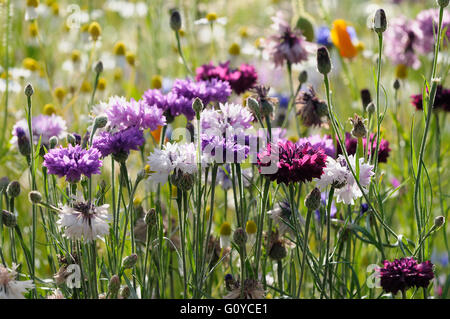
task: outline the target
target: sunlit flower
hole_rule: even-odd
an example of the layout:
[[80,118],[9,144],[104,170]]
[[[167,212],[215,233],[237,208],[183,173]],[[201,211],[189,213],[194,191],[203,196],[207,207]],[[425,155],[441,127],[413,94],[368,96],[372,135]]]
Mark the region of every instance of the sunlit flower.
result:
[[24,299],[26,298],[22,295],[29,290],[34,288],[33,280],[20,281],[16,279],[17,275],[17,271],[16,270],[18,266],[14,264],[12,269],[8,269],[0,263],[0,299]]
[[110,215],[108,212],[109,205],[107,204],[97,206],[90,202],[87,202],[79,195],[71,204],[62,206],[57,223],[64,231],[64,235],[68,238],[72,239],[81,240],[85,242],[90,242],[103,237],[109,233],[109,225]]
[[341,19],[333,21],[333,26],[330,33],[333,44],[338,48],[340,53],[342,57],[351,58],[355,57],[357,55],[358,51],[353,42],[351,37],[351,33],[349,31],[348,26],[346,21]]
[[[48,115],[42,114],[32,118],[32,127],[33,143],[37,144],[40,138],[42,145],[48,146],[50,138],[54,136],[60,139],[64,138],[67,133],[67,129],[66,122],[62,117],[54,114]],[[11,139],[11,143],[14,144],[17,142],[18,133],[24,133],[29,141],[29,137],[30,139],[28,125],[26,119],[22,119],[15,124],[12,131],[13,138]]]

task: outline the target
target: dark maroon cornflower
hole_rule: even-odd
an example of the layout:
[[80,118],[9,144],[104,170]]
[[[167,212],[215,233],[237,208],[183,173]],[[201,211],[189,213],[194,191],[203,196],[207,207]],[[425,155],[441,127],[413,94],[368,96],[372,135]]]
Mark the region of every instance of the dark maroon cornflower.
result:
[[392,262],[386,260],[383,262],[384,266],[383,268],[379,268],[378,271],[380,278],[380,284],[385,291],[395,294],[399,291],[405,291],[412,287],[422,287],[426,288],[434,277],[433,269],[433,264],[429,261],[418,264],[411,256],[406,258],[396,259]]
[[[449,113],[450,109],[450,89],[446,89],[441,86],[443,85],[438,85],[437,87],[435,99],[434,104],[434,109],[441,109]],[[411,98],[411,103],[415,106],[417,110],[423,110],[423,98],[422,94],[418,94],[416,95],[412,95]],[[428,93],[428,88],[427,90],[427,95]]]
[[[270,143],[262,153],[258,154],[258,161],[259,171],[263,174],[268,176],[272,181],[276,180],[278,184],[283,183],[287,184],[291,183],[311,181],[314,178],[320,178],[326,165],[326,160],[327,156],[322,148],[314,149],[309,142],[298,145],[288,140],[284,142],[280,142],[276,145]],[[273,165],[272,161],[277,161],[276,165],[278,169],[275,173],[265,174],[262,171],[262,167],[268,167],[272,164]]]
[[129,127],[131,128],[113,133],[104,131],[94,138],[93,143],[93,147],[98,149],[101,153],[103,158],[111,154],[114,156],[122,158],[123,156],[128,157],[130,150],[138,150],[139,146],[143,145],[145,141],[142,130],[135,127]]
[[[378,152],[378,162],[382,163],[386,163],[389,156],[391,150],[389,146],[389,142],[385,139],[381,139]],[[355,155],[357,148],[357,139],[353,137],[350,133],[346,132],[345,137],[345,144],[348,155]],[[369,148],[368,153],[369,155],[376,150],[376,135],[372,133],[370,136],[369,140],[371,144],[371,148]],[[338,150],[337,155],[342,154],[342,150],[338,142],[337,149]],[[366,138],[362,138],[364,150],[366,150]]]
[[47,168],[49,174],[54,174],[60,177],[66,177],[66,180],[71,183],[75,183],[79,181],[82,175],[89,177],[93,174],[100,174],[100,167],[102,166],[102,162],[100,159],[101,154],[99,150],[95,148],[91,148],[88,150],[83,149],[80,145],[72,146],[70,143],[67,148],[59,148],[51,149],[44,157],[44,161],[43,166]]
[[196,71],[196,81],[205,80],[217,79],[229,82],[232,89],[235,93],[239,95],[252,88],[256,83],[258,77],[255,68],[251,65],[247,64],[243,64],[237,69],[231,69],[229,65],[231,61],[227,61],[216,66],[211,62],[200,67]]

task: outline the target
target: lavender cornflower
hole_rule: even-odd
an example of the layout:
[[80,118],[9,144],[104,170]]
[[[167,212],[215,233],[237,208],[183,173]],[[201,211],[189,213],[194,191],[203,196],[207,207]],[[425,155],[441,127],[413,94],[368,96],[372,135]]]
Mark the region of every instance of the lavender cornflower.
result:
[[133,126],[143,129],[150,129],[151,131],[156,130],[159,126],[163,126],[166,124],[166,120],[161,109],[153,105],[149,105],[142,100],[137,101],[132,98],[129,102],[117,97],[112,97],[108,102],[108,107],[105,112],[112,126],[119,129],[126,129]]
[[286,61],[292,64],[300,63],[307,60],[308,56],[306,48],[306,41],[300,30],[292,29],[289,24],[285,21],[281,12],[278,12],[276,16],[272,18],[274,23],[272,27],[279,33],[273,35],[268,38],[264,46],[266,51],[274,63],[278,67],[283,66],[284,62]]
[[[50,138],[54,136],[60,139],[64,138],[67,129],[66,122],[62,117],[54,114],[50,115],[44,115],[42,114],[32,118],[32,127],[33,143],[36,144],[38,143],[39,139],[41,139],[41,144],[48,146]],[[24,133],[28,140],[30,139],[28,125],[26,119],[22,119],[15,124],[12,131],[13,138],[11,139],[11,143],[13,144],[18,142],[18,138]]]
[[111,154],[117,159],[123,159],[128,157],[130,150],[137,150],[143,145],[145,141],[142,130],[141,130],[136,127],[131,127],[121,131],[115,132],[111,132],[105,131],[101,132],[94,138],[92,146],[100,151],[103,158]]
[[[434,51],[435,35],[437,35],[439,19],[439,9],[429,9],[420,12],[417,16],[413,24],[413,29],[416,36],[416,47],[417,51],[424,55]],[[442,26],[442,30],[446,30],[443,39],[444,39],[443,44],[444,46],[448,45],[448,42],[450,38],[450,15],[447,10],[444,10],[443,15]]]
[[416,49],[417,37],[411,26],[411,22],[404,17],[399,17],[392,20],[389,24],[387,32],[385,32],[385,54],[392,63],[396,65],[402,65],[417,69],[420,67],[421,63],[415,51]]
[[80,145],[73,146],[69,144],[67,148],[59,147],[60,148],[51,149],[44,157],[44,161],[43,166],[47,168],[49,174],[54,174],[60,177],[65,177],[67,182],[74,183],[79,181],[82,174],[90,178],[92,174],[100,174],[100,167],[102,167],[102,161],[100,160],[101,154],[99,150],[95,148],[91,148],[88,150],[83,149]]
[[191,101],[197,97],[201,99],[204,105],[206,105],[213,101],[222,103],[226,102],[228,98],[231,94],[231,88],[228,82],[216,79],[212,79],[207,81],[201,81],[195,82],[188,79],[184,80],[176,80],[171,91],[179,96],[183,96]]

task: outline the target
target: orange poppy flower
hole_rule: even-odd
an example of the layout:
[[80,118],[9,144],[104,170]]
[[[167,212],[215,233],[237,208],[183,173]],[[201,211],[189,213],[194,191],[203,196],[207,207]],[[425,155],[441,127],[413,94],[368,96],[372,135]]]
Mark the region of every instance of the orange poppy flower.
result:
[[157,144],[158,143],[160,142],[160,141],[162,129],[162,126],[157,126],[159,127],[155,130],[151,132],[151,134],[155,140]]
[[340,53],[342,57],[351,58],[356,57],[358,50],[353,44],[350,35],[347,30],[347,22],[341,19],[333,21],[333,27],[331,30],[331,39],[334,45],[338,48]]

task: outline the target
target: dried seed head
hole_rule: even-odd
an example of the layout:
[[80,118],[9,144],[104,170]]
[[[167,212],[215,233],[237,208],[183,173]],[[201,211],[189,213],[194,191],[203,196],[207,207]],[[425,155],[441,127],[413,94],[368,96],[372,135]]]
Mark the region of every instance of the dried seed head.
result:
[[237,246],[242,247],[246,244],[248,237],[246,233],[243,228],[240,227],[236,229],[233,235],[233,239]]
[[364,119],[356,114],[355,113],[353,118],[350,118],[350,120],[353,125],[352,135],[356,137],[357,138],[362,138],[366,136],[367,134],[367,130],[364,123]]
[[155,209],[153,208],[151,208],[145,215],[144,220],[147,226],[152,226],[156,225],[157,221],[157,213]]
[[286,257],[287,253],[287,251],[282,241],[278,240],[271,245],[271,247],[269,253],[269,257],[277,261],[281,260]]
[[119,275],[113,275],[110,279],[108,287],[109,293],[114,296],[115,295],[117,294],[120,288],[120,278],[117,276]]

